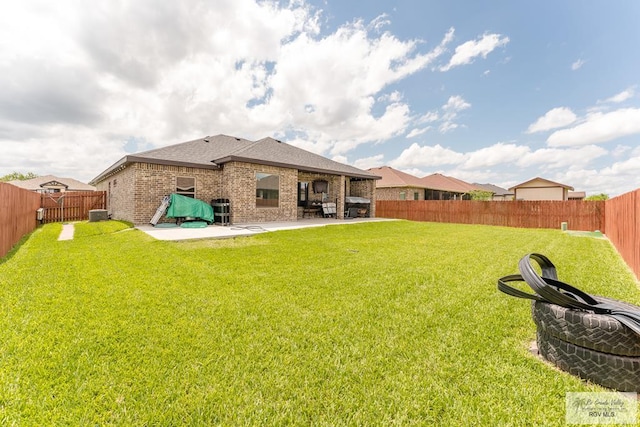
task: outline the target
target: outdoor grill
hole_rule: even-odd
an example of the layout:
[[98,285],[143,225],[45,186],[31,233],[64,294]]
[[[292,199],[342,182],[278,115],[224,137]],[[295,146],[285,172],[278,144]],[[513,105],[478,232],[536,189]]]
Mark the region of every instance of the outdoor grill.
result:
[[370,217],[370,199],[362,197],[349,196],[345,198],[345,216],[350,218],[359,217]]

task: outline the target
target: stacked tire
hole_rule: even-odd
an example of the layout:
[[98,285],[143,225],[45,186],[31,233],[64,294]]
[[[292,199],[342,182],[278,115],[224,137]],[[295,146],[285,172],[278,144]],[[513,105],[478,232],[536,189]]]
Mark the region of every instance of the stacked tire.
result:
[[[611,316],[569,308],[542,301],[532,301],[532,316],[537,328],[537,343],[539,352],[542,357],[562,370],[602,386],[624,392],[640,392],[640,340],[638,335]],[[636,306],[623,302],[604,297],[595,297],[598,301],[616,305],[622,309],[638,310]]]

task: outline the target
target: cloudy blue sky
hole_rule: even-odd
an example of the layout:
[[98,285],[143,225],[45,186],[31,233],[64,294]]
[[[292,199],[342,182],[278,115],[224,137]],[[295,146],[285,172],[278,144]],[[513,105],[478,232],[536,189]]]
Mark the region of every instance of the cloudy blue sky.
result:
[[0,176],[15,171],[75,178],[87,182],[124,155],[218,133],[253,139],[271,136],[340,161],[363,168],[387,165],[420,176],[440,172],[471,182],[492,183],[506,188],[537,176],[572,186],[589,194],[604,193],[614,196],[640,187],[640,2],[634,0],[602,1],[589,0],[539,1],[320,0],[283,2],[240,0],[197,1],[105,0],[8,0],[0,5]]

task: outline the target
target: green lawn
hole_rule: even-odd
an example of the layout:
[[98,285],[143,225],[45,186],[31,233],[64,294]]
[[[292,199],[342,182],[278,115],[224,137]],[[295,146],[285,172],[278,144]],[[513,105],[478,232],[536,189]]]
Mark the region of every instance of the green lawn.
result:
[[77,223],[74,241],[56,241],[62,225],[52,223],[37,230],[0,264],[0,425],[522,425],[564,425],[566,391],[604,391],[549,366],[527,352],[535,333],[529,303],[497,292],[496,278],[516,272],[518,260],[529,251],[547,254],[558,268],[560,278],[589,292],[640,303],[640,291],[627,268],[606,240],[572,236],[556,231],[398,221],[344,225],[267,233],[245,238],[180,242],[157,241],[121,222]]

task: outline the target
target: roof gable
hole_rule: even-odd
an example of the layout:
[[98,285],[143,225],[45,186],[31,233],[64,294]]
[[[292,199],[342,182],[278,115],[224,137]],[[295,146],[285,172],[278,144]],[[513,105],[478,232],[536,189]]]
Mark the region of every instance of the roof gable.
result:
[[52,180],[40,184],[39,186],[44,188],[45,187],[61,187],[68,188],[68,185],[67,185],[56,180]]
[[519,184],[509,188],[509,192],[518,188],[540,188],[561,187],[570,190],[574,190],[574,188],[568,185],[563,184],[552,181],[540,177],[536,177],[532,179]]

